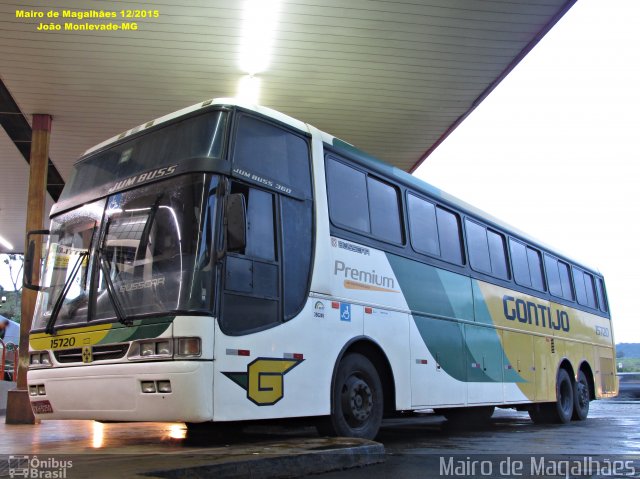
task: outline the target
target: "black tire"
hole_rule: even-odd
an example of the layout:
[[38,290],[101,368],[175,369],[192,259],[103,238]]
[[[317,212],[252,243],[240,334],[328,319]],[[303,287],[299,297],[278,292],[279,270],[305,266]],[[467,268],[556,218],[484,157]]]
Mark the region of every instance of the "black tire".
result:
[[571,420],[573,414],[574,394],[574,385],[568,372],[564,369],[559,369],[556,384],[556,396],[554,422],[565,424]]
[[529,410],[529,415],[534,423],[568,423],[572,418],[574,406],[574,385],[568,372],[564,369],[560,369],[557,374],[556,387],[556,402],[536,404],[532,405]]
[[320,435],[351,437],[374,439],[378,433],[381,423],[384,409],[382,385],[377,370],[368,358],[358,353],[352,353],[345,356],[339,363],[331,394],[332,406],[332,412],[330,416],[321,419],[317,426]]
[[495,406],[482,406],[478,407],[456,408],[439,409],[434,412],[441,414],[453,425],[460,426],[470,426],[470,427],[488,424],[495,410]]
[[589,383],[585,374],[581,371],[579,371],[577,380],[574,389],[574,402],[572,420],[584,420],[588,417],[590,402],[590,390]]

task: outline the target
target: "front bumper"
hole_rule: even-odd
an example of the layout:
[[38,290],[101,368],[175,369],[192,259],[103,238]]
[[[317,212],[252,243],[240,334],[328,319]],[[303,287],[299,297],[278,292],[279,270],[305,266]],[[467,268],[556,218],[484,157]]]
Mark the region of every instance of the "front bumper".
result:
[[[110,421],[149,421],[200,422],[213,420],[213,361],[160,361],[150,362],[124,363],[30,370],[27,377],[28,386],[44,385],[46,394],[30,396],[31,404],[40,403],[34,409],[37,419],[86,419]],[[166,381],[171,381],[171,393],[142,393],[141,381]]]

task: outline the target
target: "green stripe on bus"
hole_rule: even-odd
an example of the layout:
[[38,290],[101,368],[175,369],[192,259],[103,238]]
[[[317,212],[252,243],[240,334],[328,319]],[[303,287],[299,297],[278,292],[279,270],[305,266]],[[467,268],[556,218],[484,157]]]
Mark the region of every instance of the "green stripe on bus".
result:
[[105,344],[129,341],[140,339],[154,338],[159,336],[169,328],[174,317],[162,317],[158,318],[151,318],[143,320],[135,320],[133,326],[127,327],[123,325],[114,326],[98,344]]
[[522,378],[515,370],[504,370],[502,365],[505,354],[498,331],[494,328],[463,324],[455,320],[461,319],[493,326],[493,322],[483,296],[476,284],[471,278],[391,254],[386,255],[398,281],[401,290],[410,309],[413,313],[413,319],[426,346],[441,368],[448,374],[458,380],[468,382],[523,382]]

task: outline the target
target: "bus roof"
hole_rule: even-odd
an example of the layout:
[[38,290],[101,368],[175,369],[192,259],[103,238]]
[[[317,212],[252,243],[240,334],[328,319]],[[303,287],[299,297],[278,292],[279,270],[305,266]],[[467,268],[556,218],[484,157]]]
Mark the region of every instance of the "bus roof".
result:
[[[367,153],[344,141],[328,133],[318,130],[322,134],[323,141],[362,165],[375,171],[384,176],[394,179],[415,190],[440,201],[444,204],[468,214],[529,243],[545,250],[550,253],[586,269],[600,274],[597,268],[589,267],[583,263],[577,261],[512,226],[460,199],[443,191],[424,181]],[[108,139],[86,151],[79,161],[93,153],[125,138],[146,129],[202,109],[213,106],[237,106],[255,112],[304,132],[310,132],[314,127],[292,117],[270,108],[246,102],[236,98],[217,98],[204,101],[168,114],[137,126]]]
[[203,101],[152,120],[139,125],[110,138],[86,150],[78,162],[85,157],[118,141],[152,127],[157,126],[168,121],[187,115],[201,109],[213,106],[236,106],[253,111],[297,129],[305,132],[309,132],[308,126],[303,122],[270,108],[245,102],[236,98],[217,98]]

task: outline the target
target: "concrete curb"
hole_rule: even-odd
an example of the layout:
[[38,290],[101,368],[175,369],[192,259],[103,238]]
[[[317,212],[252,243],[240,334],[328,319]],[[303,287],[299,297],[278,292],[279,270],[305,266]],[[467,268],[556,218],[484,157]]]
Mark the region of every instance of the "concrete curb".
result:
[[253,479],[284,479],[366,466],[380,463],[384,461],[385,450],[382,444],[371,441],[364,441],[359,445],[344,447],[337,447],[283,455],[261,455],[248,459],[246,455],[236,460],[228,460],[218,463],[196,465],[182,468],[145,472],[140,475],[151,477],[158,477],[166,479],[201,479],[214,477],[218,479],[236,479],[249,477]]

